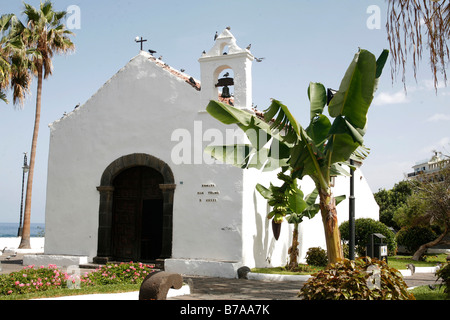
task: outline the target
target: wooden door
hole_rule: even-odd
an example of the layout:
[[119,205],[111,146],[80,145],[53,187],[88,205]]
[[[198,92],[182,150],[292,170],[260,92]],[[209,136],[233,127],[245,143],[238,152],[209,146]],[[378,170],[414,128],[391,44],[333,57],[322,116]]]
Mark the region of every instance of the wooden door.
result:
[[113,215],[113,232],[112,236],[113,246],[113,256],[118,260],[126,260],[153,259],[159,256],[160,252],[158,240],[159,238],[158,234],[162,233],[162,214],[162,207],[163,199],[159,184],[164,183],[162,175],[154,169],[147,167],[134,167],[121,172],[114,180]]

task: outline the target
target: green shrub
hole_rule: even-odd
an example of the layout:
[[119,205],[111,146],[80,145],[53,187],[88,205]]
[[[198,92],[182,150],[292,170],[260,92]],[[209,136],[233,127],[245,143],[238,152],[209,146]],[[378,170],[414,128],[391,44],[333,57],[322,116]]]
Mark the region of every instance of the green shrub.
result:
[[33,265],[25,267],[21,270],[0,276],[0,295],[20,294],[31,293],[39,291],[45,291],[55,289],[60,289],[65,286],[66,274],[62,272],[54,265],[50,265],[47,267],[40,266],[42,267],[35,269]]
[[444,289],[444,291],[447,295],[447,299],[450,299],[450,263],[447,263],[444,267],[440,268],[436,273],[436,276],[443,281]]
[[319,247],[312,247],[314,248],[309,248],[306,254],[306,261],[308,265],[317,266],[326,266],[328,262],[327,254],[325,250]]
[[398,245],[404,246],[409,253],[413,253],[418,250],[420,246],[433,240],[437,238],[436,234],[431,228],[423,226],[410,226],[408,227],[404,227],[398,231],[395,237]]
[[134,262],[126,263],[109,263],[99,268],[94,271],[87,274],[82,278],[82,283],[89,286],[96,285],[106,285],[111,284],[130,283],[130,284],[142,282],[149,273],[153,272],[153,265],[148,265],[141,263],[132,263]]
[[[367,245],[370,241],[371,234],[376,233],[380,233],[387,238],[383,240],[386,242],[388,249],[388,255],[395,255],[397,250],[397,244],[395,240],[395,235],[386,225],[379,221],[374,220],[369,218],[360,218],[355,220],[355,246],[356,251],[359,256],[366,256],[366,249]],[[347,220],[339,226],[341,237],[343,241],[349,241],[349,224]]]
[[300,291],[299,295],[302,299],[309,300],[415,300],[414,296],[409,292],[401,274],[395,269],[391,268],[383,261],[367,257],[363,257],[355,260],[351,260],[345,259],[340,262],[331,265],[327,268],[313,275],[305,284]]
[[38,268],[32,266],[24,267],[22,270],[8,274],[0,275],[0,295],[23,294],[41,291],[54,290],[69,288],[74,288],[76,284],[80,287],[114,284],[140,284],[149,273],[153,272],[153,266],[140,263],[128,262],[130,263],[108,264],[99,268],[92,272],[72,275],[62,271],[54,265],[50,265],[47,267],[42,266]]

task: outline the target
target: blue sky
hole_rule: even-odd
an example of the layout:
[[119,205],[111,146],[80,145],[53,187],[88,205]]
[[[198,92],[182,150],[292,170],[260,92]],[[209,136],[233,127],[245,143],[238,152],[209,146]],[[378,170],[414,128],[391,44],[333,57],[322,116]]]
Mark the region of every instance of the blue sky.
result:
[[[140,51],[134,40],[137,35],[149,40],[144,44],[144,50],[153,49],[172,67],[185,70],[196,79],[200,79],[199,59],[203,50],[209,50],[213,45],[213,36],[228,26],[242,48],[252,43],[252,53],[257,57],[266,57],[262,63],[253,63],[253,102],[262,111],[270,104],[270,98],[278,99],[288,106],[302,125],[308,126],[309,105],[306,91],[310,81],[323,83],[326,87],[337,88],[353,56],[360,47],[366,49],[378,56],[384,48],[389,48],[386,33],[386,0],[363,1],[359,0],[289,0],[269,1],[265,0],[191,1],[172,0],[156,1],[56,0],[54,4],[57,10],[65,10],[72,5],[80,7],[80,28],[71,30],[77,35],[73,38],[77,50],[70,55],[54,57],[54,75],[44,82],[41,121],[33,189],[32,222],[44,222],[49,134],[48,124],[60,118],[64,112],[70,112],[76,104],[86,102],[102,85]],[[426,58],[420,64],[417,81],[413,78],[411,62],[408,67],[406,94],[399,76],[392,81],[389,61],[386,66],[369,113],[369,124],[364,144],[372,150],[362,169],[374,193],[380,188],[388,189],[401,180],[417,161],[431,157],[433,149],[450,152],[450,132],[449,89],[443,85],[436,94],[432,82],[432,77]],[[19,222],[23,153],[30,151],[34,117],[36,86],[35,80],[31,93],[23,107],[0,104],[0,222]],[[23,1],[2,1],[1,14],[15,13],[22,17]],[[374,12],[367,10],[371,5],[380,9],[379,27],[370,28]],[[30,0],[26,2],[38,7],[40,1]]]

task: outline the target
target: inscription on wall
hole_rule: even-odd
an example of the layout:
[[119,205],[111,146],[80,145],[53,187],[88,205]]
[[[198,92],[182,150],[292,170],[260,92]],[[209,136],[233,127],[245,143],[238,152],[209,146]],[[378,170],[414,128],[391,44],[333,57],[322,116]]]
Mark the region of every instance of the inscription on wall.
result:
[[215,183],[206,183],[201,185],[201,191],[197,191],[197,194],[199,202],[207,202],[209,203],[218,201],[218,197],[220,193],[221,192],[217,190]]

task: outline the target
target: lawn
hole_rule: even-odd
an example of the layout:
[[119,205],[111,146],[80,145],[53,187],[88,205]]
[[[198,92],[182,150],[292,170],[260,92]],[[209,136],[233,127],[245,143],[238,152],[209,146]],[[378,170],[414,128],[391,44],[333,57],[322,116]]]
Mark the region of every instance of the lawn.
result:
[[[402,270],[407,269],[407,264],[413,264],[417,267],[431,267],[435,266],[439,263],[446,264],[446,254],[441,254],[437,255],[427,255],[425,261],[417,261],[411,260],[412,256],[392,256],[388,257],[388,263],[389,267],[394,268],[398,270]],[[303,264],[299,264],[301,271],[297,272],[287,271],[284,267],[262,268],[255,268],[250,271],[252,272],[259,273],[276,274],[297,275],[301,275],[312,274],[323,269],[323,267],[305,265]]]

